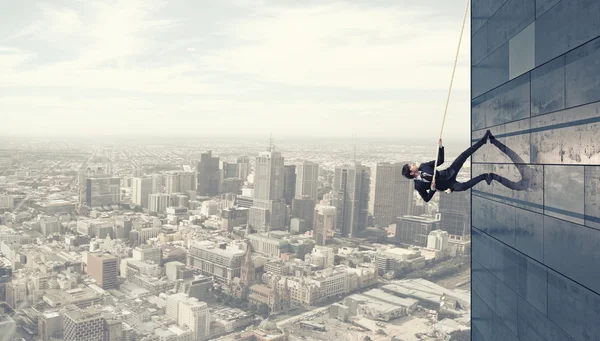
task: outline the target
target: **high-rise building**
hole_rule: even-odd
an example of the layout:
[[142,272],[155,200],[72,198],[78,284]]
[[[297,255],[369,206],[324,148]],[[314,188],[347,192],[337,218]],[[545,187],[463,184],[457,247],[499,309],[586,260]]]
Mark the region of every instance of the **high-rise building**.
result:
[[401,170],[405,162],[399,163],[391,163],[386,162],[377,164],[374,172],[371,177],[371,191],[369,205],[369,212],[373,217],[374,226],[381,227],[387,227],[391,224],[395,223],[398,217],[412,214],[414,187],[412,180],[407,179],[401,174]]
[[170,206],[171,197],[169,194],[163,193],[157,193],[153,194],[149,194],[149,211],[152,212],[163,214],[166,212],[166,208]]
[[334,231],[336,226],[335,222],[336,216],[336,208],[332,206],[328,206],[318,205],[315,209],[314,221],[313,228],[313,235],[317,245],[325,246],[334,236]]
[[167,297],[166,314],[173,319],[176,320],[179,326],[187,326],[193,332],[195,340],[205,339],[209,334],[210,317],[208,307],[208,305],[204,302],[199,301],[195,298],[191,298],[181,292]]
[[256,160],[254,183],[254,196],[253,205],[250,209],[249,218],[249,225],[258,230],[281,229],[285,227],[286,210],[284,196],[284,159],[282,155],[271,146],[268,151],[261,152]]
[[219,157],[213,156],[210,150],[201,154],[201,158],[197,168],[197,191],[199,196],[215,196],[219,194],[219,188],[221,177],[219,166]]
[[428,237],[431,231],[437,230],[439,227],[439,217],[410,216],[406,216],[397,218],[395,237],[396,241],[398,241],[410,245],[425,247],[427,246]]
[[319,173],[319,167],[318,163],[313,162],[309,161],[303,161],[297,166],[296,171],[296,177],[295,198],[302,198],[307,196],[316,201],[318,199]]
[[98,286],[104,289],[110,289],[117,288],[117,268],[118,270],[117,261],[118,261],[117,257],[108,254],[100,253],[89,253],[88,258],[87,270],[89,276],[96,280]]
[[136,177],[132,179],[132,203],[147,208],[148,206],[149,195],[153,193],[153,178],[148,178]]
[[223,160],[221,168],[222,174],[222,179],[230,179],[237,178],[238,176],[238,163],[232,163],[224,161]]
[[88,178],[86,184],[86,203],[88,207],[95,208],[105,206],[112,206],[120,204],[120,178]]
[[153,175],[152,176],[152,193],[162,193],[164,190],[164,176],[160,174],[155,174]]
[[450,240],[470,240],[471,212],[471,191],[465,191],[463,192],[455,192],[450,194],[444,193],[440,193],[439,204],[439,211],[441,215],[440,225],[440,229],[447,232]]
[[63,321],[64,331],[64,341],[78,341],[82,340],[91,341],[104,341],[104,321],[99,309],[91,308],[81,309],[72,305],[66,308]]
[[489,128],[497,140],[483,146],[472,157],[471,176],[492,172],[506,178],[489,186],[483,182],[472,189],[472,332],[474,341],[495,339],[512,340],[600,340],[599,320],[600,278],[596,269],[600,262],[600,168],[598,126],[600,119],[600,28],[599,24],[600,2],[596,0],[526,1],[493,1],[475,0],[472,5],[471,76],[471,143],[479,140]]
[[284,165],[284,199],[287,205],[291,205],[292,201],[295,196],[296,178],[296,165]]
[[306,226],[313,226],[313,217],[314,219],[316,201],[308,196],[300,198],[296,198],[292,200],[291,218],[295,218],[306,221]]
[[54,233],[60,233],[61,231],[61,225],[57,218],[46,217],[40,220],[40,229],[41,233],[47,236]]
[[238,173],[237,177],[245,181],[246,181],[251,172],[250,158],[246,156],[242,156],[238,157],[237,162],[238,168],[237,166]]
[[165,177],[165,192],[169,194],[178,193],[185,193],[186,191],[194,189],[195,179],[194,173],[188,172],[173,172],[171,173],[167,173]]
[[356,237],[367,228],[368,208],[370,185],[370,172],[369,167],[364,166],[358,162],[348,165],[336,166],[333,185],[333,195],[332,202],[335,207],[337,212],[336,221],[336,235],[343,237]]

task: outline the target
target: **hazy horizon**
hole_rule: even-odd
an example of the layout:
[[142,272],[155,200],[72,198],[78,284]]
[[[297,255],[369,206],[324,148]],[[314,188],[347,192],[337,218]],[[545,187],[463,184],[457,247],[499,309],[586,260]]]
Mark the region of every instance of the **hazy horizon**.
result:
[[[0,111],[10,136],[55,135],[197,135],[207,131],[212,135],[260,136],[283,135],[344,137],[355,134],[370,138],[417,137],[435,143],[440,128],[464,7],[463,1],[434,1],[423,3],[408,1],[312,1],[300,3],[289,1],[237,1],[201,2],[149,0],[139,1],[67,1],[56,3],[42,1],[1,3],[0,12],[9,14],[0,23]],[[448,139],[468,139],[470,115],[469,86],[469,34],[467,26],[444,136]]]

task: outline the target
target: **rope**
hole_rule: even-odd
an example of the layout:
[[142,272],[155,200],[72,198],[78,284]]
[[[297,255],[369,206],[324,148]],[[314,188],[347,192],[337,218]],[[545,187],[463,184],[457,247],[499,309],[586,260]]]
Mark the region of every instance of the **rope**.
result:
[[[468,11],[470,0],[467,0],[464,16],[463,20],[457,49],[452,73],[446,102],[445,107],[440,133],[438,141],[441,139],[443,133],[445,121],[451,96],[455,74],[463,35],[468,13]],[[436,158],[434,166],[433,180],[434,182],[437,170],[437,166],[439,154],[439,144],[436,149]]]

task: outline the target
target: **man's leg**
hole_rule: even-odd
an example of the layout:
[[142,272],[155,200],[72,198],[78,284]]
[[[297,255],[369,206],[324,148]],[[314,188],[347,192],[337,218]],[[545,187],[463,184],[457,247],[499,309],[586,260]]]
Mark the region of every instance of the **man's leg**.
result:
[[455,174],[458,174],[461,168],[468,158],[486,143],[488,138],[492,133],[488,130],[481,139],[462,153],[455,159],[449,168],[453,169],[455,172]]
[[459,182],[454,183],[451,189],[456,192],[465,191],[471,188],[480,182],[486,180],[486,179],[488,175],[485,173],[478,176],[469,180],[469,181],[463,183]]

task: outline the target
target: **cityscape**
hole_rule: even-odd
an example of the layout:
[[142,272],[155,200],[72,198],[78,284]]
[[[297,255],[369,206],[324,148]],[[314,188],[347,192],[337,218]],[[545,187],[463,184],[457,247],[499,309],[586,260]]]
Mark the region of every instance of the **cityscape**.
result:
[[328,151],[315,151],[312,141],[280,143],[272,137],[261,143],[208,143],[212,150],[166,144],[139,145],[89,142],[76,145],[60,140],[32,140],[28,143],[6,141],[0,152],[1,165],[0,178],[0,250],[2,254],[2,280],[0,292],[4,310],[2,328],[14,340],[327,340],[342,338],[348,340],[413,340],[469,339],[470,289],[470,193],[443,194],[426,204],[413,192],[412,181],[401,176],[399,156],[411,161],[425,158],[428,147],[412,147],[403,157],[395,144],[371,144],[354,141],[332,143]]
[[600,163],[600,0],[321,0],[315,1],[259,0],[188,1],[184,0],[0,0],[0,341],[600,341],[600,327]]

